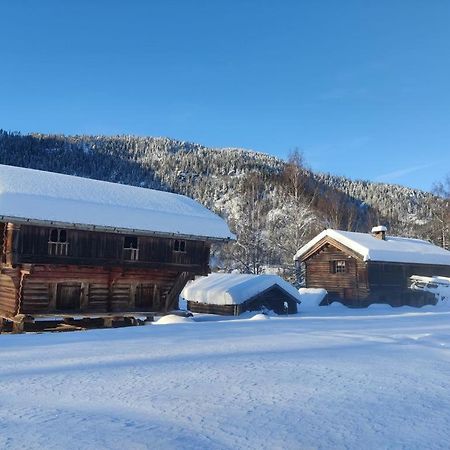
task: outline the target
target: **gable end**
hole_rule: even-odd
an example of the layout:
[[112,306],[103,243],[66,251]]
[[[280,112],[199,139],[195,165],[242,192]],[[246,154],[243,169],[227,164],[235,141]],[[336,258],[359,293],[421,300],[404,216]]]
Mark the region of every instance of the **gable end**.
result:
[[346,246],[332,238],[328,236],[326,236],[318,242],[306,253],[301,257],[300,261],[305,262],[309,259],[315,255],[319,253],[328,245],[330,245],[341,251],[347,255],[359,260],[363,261],[363,256]]

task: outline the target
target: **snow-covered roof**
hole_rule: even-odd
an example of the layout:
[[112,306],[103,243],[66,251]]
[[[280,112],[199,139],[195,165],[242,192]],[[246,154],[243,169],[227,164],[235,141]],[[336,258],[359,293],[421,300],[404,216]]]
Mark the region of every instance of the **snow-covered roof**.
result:
[[0,220],[39,222],[49,224],[54,223],[83,228],[142,233],[147,234],[168,235],[172,234],[195,238],[207,238],[213,240],[233,239],[234,237],[224,220],[197,202],[185,196],[166,192],[60,174],[10,166],[0,165]]
[[450,277],[434,276],[431,277],[414,275],[410,277],[411,283],[410,289],[415,290],[420,290],[429,292],[435,295],[436,299],[439,301],[450,300]]
[[182,297],[189,301],[201,303],[220,305],[231,305],[242,304],[251,298],[275,285],[277,285],[295,299],[299,304],[301,301],[300,294],[292,285],[276,275],[229,274],[215,273],[188,283],[181,294]]
[[299,260],[324,238],[329,237],[342,244],[360,255],[364,261],[394,262],[399,263],[446,265],[450,265],[450,252],[429,242],[423,240],[410,238],[386,236],[385,240],[376,238],[370,234],[327,229],[323,231],[299,250],[294,257],[294,260]]

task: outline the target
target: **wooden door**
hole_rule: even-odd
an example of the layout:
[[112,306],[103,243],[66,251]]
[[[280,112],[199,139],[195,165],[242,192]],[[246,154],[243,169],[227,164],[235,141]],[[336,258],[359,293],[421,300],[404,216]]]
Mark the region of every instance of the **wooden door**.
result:
[[154,284],[141,284],[136,287],[135,307],[136,311],[153,311],[154,303],[153,301],[154,297]]
[[76,311],[80,310],[81,306],[81,283],[58,283],[57,287],[56,306],[57,311]]
[[351,288],[344,288],[344,299],[353,300],[355,300],[356,296],[356,294],[355,289]]

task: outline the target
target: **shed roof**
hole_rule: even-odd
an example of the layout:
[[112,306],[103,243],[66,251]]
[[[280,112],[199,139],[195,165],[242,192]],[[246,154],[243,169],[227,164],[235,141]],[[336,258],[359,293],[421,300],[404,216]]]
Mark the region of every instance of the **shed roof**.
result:
[[177,194],[67,175],[11,166],[0,165],[0,220],[5,221],[55,223],[82,228],[164,235],[179,235],[195,238],[205,238],[213,240],[225,240],[234,238],[224,220],[191,198]]
[[188,283],[181,294],[186,300],[200,303],[220,305],[232,305],[241,304],[272,287],[276,285],[299,303],[301,302],[300,295],[296,288],[277,275],[230,274],[215,273]]
[[437,265],[450,265],[450,252],[427,241],[411,238],[386,236],[385,240],[379,239],[367,233],[361,233],[328,229],[323,231],[299,250],[294,257],[294,260],[299,260],[324,238],[329,237],[342,244],[360,255],[366,261]]

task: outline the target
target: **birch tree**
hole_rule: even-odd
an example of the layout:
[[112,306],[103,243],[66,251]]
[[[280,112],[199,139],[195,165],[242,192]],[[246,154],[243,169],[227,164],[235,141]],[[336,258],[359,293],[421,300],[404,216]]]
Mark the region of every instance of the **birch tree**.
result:
[[433,188],[434,197],[430,199],[429,203],[432,216],[432,229],[440,245],[448,250],[450,242],[450,175],[448,175],[444,181],[436,183]]

